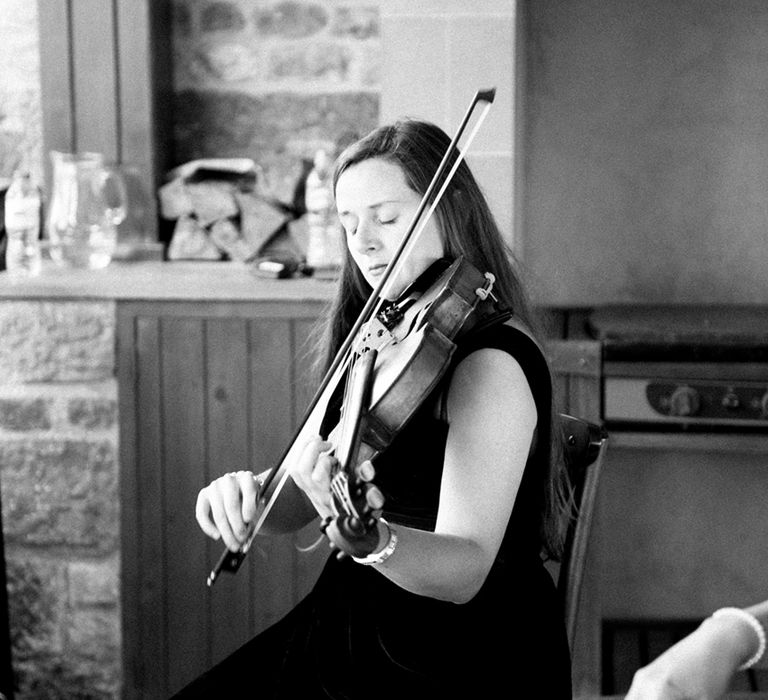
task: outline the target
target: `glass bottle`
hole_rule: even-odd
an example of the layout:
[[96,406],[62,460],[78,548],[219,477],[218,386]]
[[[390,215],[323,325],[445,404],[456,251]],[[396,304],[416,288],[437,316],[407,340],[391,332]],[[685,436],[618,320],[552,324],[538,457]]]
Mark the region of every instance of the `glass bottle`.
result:
[[41,205],[40,189],[27,171],[17,171],[14,175],[5,196],[5,222],[6,238],[5,267],[11,277],[25,277],[37,275],[41,269],[40,225]]

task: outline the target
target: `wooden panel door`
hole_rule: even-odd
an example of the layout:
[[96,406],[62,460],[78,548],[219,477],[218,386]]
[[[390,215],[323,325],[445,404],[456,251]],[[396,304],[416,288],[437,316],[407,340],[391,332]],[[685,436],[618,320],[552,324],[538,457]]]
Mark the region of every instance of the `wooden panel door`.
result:
[[121,465],[123,473],[123,589],[126,698],[166,698],[284,615],[311,587],[328,552],[325,547],[304,555],[296,545],[306,545],[318,536],[316,528],[291,536],[259,538],[236,576],[222,575],[210,590],[204,581],[222,552],[222,545],[203,536],[193,518],[197,491],[215,477],[237,469],[263,470],[278,462],[312,393],[304,354],[299,351],[313,322],[310,314],[297,317],[259,317],[258,308],[236,306],[212,307],[203,315],[186,305],[123,305],[118,311],[119,375],[121,419]]

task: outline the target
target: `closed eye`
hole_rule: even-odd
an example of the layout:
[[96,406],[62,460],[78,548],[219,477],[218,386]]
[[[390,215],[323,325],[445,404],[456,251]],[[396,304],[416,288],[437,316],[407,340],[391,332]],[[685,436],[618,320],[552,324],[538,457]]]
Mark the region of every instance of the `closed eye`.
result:
[[352,217],[347,214],[340,214],[339,217],[341,224],[345,231],[346,235],[352,236],[356,233],[357,227],[357,222],[356,218]]

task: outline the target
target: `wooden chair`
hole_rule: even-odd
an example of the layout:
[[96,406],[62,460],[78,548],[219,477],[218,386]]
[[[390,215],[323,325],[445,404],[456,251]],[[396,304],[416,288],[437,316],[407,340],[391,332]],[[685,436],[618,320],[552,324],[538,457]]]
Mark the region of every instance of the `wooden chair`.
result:
[[608,441],[608,434],[602,426],[565,414],[560,414],[560,426],[563,434],[564,458],[573,489],[573,496],[576,513],[567,523],[564,550],[557,579],[558,590],[563,607],[569,643],[573,652],[578,611],[590,532],[601,468]]

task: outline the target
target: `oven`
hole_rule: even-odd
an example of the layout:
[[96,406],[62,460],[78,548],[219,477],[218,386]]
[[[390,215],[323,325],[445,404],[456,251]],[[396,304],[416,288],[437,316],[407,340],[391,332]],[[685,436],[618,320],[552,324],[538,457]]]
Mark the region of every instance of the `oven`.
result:
[[[602,417],[610,436],[598,499],[595,530],[597,603],[601,624],[601,690],[604,694],[625,692],[635,670],[649,661],[719,606],[751,604],[768,597],[768,309],[752,307],[606,307],[589,314],[587,332],[602,344]],[[768,672],[760,669],[736,680],[738,688],[768,690]]]

